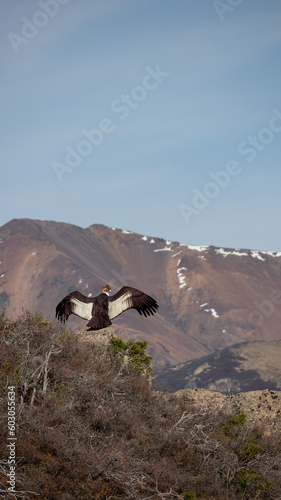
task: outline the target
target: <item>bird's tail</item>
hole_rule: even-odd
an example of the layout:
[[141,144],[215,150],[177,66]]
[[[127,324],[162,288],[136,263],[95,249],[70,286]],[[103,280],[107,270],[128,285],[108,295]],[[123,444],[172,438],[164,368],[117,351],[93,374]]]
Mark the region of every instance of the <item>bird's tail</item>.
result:
[[62,322],[63,322],[67,321],[70,314],[72,313],[71,308],[71,303],[69,297],[70,296],[67,296],[57,305],[56,310],[56,318]]

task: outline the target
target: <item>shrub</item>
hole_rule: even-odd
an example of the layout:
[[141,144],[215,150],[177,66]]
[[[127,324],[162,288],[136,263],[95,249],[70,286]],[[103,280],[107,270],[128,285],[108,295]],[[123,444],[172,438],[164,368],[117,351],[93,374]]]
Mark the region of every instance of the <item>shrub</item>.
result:
[[126,363],[127,362],[134,368],[141,372],[149,372],[153,369],[150,366],[150,364],[152,357],[146,354],[147,341],[132,341],[124,342],[121,338],[113,337],[111,340],[111,344],[114,352],[115,352],[122,356]]
[[252,498],[257,498],[257,496],[261,497],[262,492],[266,493],[270,493],[273,485],[271,481],[267,479],[262,480],[261,475],[253,469],[245,469],[239,471],[231,482],[234,485],[236,492],[239,496],[239,498],[247,499]]
[[238,451],[239,456],[242,460],[246,460],[256,458],[261,449],[261,447],[260,446],[250,442],[246,442],[244,446],[240,451]]
[[221,426],[221,430],[224,435],[227,436],[232,436],[238,433],[239,433],[239,428],[245,424],[246,420],[246,415],[243,413],[239,414],[235,414],[227,418],[227,424]]
[[[180,396],[152,390],[148,378],[141,375],[149,367],[145,352],[146,343],[125,343],[120,338],[104,349],[104,355],[100,355],[100,346],[80,342],[76,335],[57,324],[52,324],[40,316],[26,313],[14,321],[3,317],[0,324],[0,411],[0,449],[1,457],[0,480],[0,494],[5,498],[11,498],[7,493],[7,391],[9,385],[16,385],[16,484],[19,498],[48,500],[59,498],[63,500],[76,499],[169,499],[194,500],[198,498],[215,500],[244,498],[277,499],[281,484],[280,441],[263,438],[263,430],[255,432],[248,426],[246,415],[225,416],[223,411],[197,407]],[[131,354],[129,368],[122,369],[124,356]]]

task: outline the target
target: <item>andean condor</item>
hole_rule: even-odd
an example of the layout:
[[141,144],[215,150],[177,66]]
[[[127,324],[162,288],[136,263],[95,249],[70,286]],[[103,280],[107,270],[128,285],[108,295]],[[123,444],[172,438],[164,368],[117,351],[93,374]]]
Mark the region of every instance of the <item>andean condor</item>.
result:
[[108,327],[112,324],[111,320],[115,318],[128,309],[133,308],[137,310],[140,315],[149,316],[155,314],[159,307],[157,301],[140,290],[127,286],[124,286],[116,293],[112,296],[108,296],[111,289],[109,285],[105,285],[102,289],[102,293],[93,298],[85,296],[78,291],[75,291],[66,296],[56,307],[56,316],[58,320],[65,322],[71,313],[82,318],[88,320],[87,327],[92,330],[97,330]]

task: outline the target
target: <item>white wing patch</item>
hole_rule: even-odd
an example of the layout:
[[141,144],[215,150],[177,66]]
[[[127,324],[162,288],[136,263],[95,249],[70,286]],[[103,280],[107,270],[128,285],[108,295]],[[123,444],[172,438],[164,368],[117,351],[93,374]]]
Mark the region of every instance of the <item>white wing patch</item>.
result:
[[132,294],[129,291],[117,299],[112,302],[108,302],[108,315],[110,319],[113,319],[125,311],[133,306]]
[[80,301],[76,298],[73,297],[69,300],[72,304],[72,313],[82,318],[87,320],[91,320],[92,316],[92,313],[93,303],[85,303]]

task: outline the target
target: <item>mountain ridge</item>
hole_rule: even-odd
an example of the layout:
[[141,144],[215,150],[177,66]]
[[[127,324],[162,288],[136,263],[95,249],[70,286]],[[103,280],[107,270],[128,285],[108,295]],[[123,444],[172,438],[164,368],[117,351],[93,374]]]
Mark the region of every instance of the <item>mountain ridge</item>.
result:
[[[103,284],[110,283],[113,292],[125,284],[136,287],[153,296],[160,305],[159,314],[145,320],[134,311],[129,311],[117,318],[114,324],[117,333],[139,340],[148,340],[148,353],[154,357],[154,367],[163,368],[210,354],[218,349],[245,341],[274,341],[280,339],[281,307],[281,252],[272,252],[243,249],[225,249],[221,247],[188,245],[117,228],[110,228],[102,224],[93,224],[86,228],[61,222],[26,219],[14,219],[0,228],[0,304],[7,307],[8,314],[17,315],[25,308],[34,311],[38,310],[53,320],[55,306],[63,296],[77,288],[84,294],[98,295]],[[84,322],[71,316],[66,327],[84,327]]]
[[281,368],[280,364],[281,354],[281,339],[277,341],[241,343],[215,352],[203,357],[191,360],[184,363],[153,372],[153,381],[155,386],[173,392],[185,389],[193,389],[197,388],[209,391],[216,391],[227,395],[242,392],[247,392],[259,390],[281,390]]

